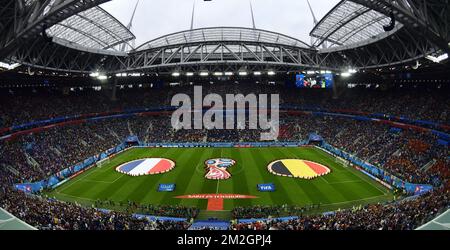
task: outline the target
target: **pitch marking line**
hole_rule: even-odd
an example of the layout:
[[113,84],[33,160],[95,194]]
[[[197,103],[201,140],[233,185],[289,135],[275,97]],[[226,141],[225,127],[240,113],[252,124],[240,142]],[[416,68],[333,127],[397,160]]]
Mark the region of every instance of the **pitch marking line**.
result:
[[93,201],[95,202],[96,200],[88,198],[77,196],[71,195],[64,193],[57,193],[60,195],[72,198],[83,200]]
[[343,184],[348,183],[361,183],[364,181],[360,180],[351,180],[353,181],[349,181],[333,182],[328,182],[329,185]]
[[219,179],[217,183],[216,194],[220,193],[219,192],[219,187],[220,181]]
[[372,199],[383,197],[388,195],[386,194],[382,195],[374,196],[371,197],[359,199],[346,201],[342,202],[330,203],[325,204],[321,204],[321,206],[328,206],[342,204],[350,203],[354,202],[370,200],[374,200]]
[[126,175],[122,175],[118,177],[115,180],[111,181],[102,181],[98,180],[86,179],[81,180],[81,181],[86,182],[104,183],[105,184],[112,184],[119,180],[120,179]]
[[[364,178],[355,174],[353,171],[359,171],[354,168],[349,168],[348,173],[349,172],[354,176],[355,176],[369,184],[373,187],[374,187],[378,190],[384,194],[382,195],[387,195],[387,192],[386,192],[380,188],[376,185],[375,185],[371,182],[368,181]],[[319,151],[322,152],[327,155],[331,155],[332,157],[336,157],[335,156],[325,151],[321,150]],[[365,175],[365,174],[361,172],[364,176],[369,178],[369,177]]]
[[[216,194],[220,193],[219,192],[219,189],[220,179],[218,179],[217,182],[216,190]],[[220,152],[220,158],[222,158],[222,151],[223,153],[222,149],[223,150],[221,147]]]
[[[83,176],[66,186],[60,190],[57,191],[58,195],[61,192],[65,191],[67,189],[72,186],[76,183],[80,181],[85,179],[87,177],[94,173],[96,171],[91,171],[93,172],[90,172]],[[93,170],[92,168],[91,170]]]

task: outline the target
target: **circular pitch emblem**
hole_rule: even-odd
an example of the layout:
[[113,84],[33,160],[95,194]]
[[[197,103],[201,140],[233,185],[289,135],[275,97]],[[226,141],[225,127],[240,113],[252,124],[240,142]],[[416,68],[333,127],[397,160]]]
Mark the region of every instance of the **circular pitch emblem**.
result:
[[278,160],[273,162],[268,165],[268,170],[273,174],[281,176],[306,179],[311,179],[319,177],[330,173],[331,171],[329,168],[321,164],[309,161],[296,159],[284,159],[282,160]]
[[205,177],[206,179],[215,180],[225,180],[231,178],[231,174],[228,171],[229,168],[235,165],[236,161],[235,161],[231,159],[222,158],[219,158],[215,159],[210,159],[206,161],[205,162],[207,174],[206,172]]
[[175,167],[175,163],[171,160],[162,158],[144,158],[146,159],[141,159],[128,162],[121,165],[116,168],[116,171],[125,174],[132,176],[138,176],[149,175],[160,174],[165,173],[171,171]]

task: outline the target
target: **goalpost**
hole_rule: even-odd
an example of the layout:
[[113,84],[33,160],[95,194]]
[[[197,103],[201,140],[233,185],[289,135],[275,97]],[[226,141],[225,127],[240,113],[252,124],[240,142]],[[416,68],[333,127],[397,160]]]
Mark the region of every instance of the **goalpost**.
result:
[[339,163],[345,167],[349,167],[350,166],[350,162],[349,161],[344,159],[340,157],[335,157],[335,162],[338,163]]
[[96,166],[100,168],[104,166],[105,165],[110,163],[110,158],[108,157],[104,159],[97,162],[96,165]]

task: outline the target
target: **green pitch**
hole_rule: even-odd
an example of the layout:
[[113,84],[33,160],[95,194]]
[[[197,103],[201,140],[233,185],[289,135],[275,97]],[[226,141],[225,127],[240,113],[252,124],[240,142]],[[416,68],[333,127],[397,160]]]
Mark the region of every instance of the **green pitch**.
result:
[[[302,205],[321,204],[320,211],[331,211],[340,208],[347,208],[355,205],[380,202],[392,199],[392,194],[381,185],[353,168],[344,166],[336,161],[334,157],[318,149],[310,147],[301,148],[135,148],[122,153],[112,158],[110,162],[100,167],[95,167],[54,190],[46,195],[62,200],[76,202],[81,204],[90,205],[99,200],[111,200],[117,202],[125,202],[132,201],[142,204],[156,204],[183,205],[205,209],[207,205],[207,200],[179,199],[174,196],[193,194],[235,194],[252,195],[260,198],[255,199],[225,200],[224,207],[228,211],[237,206],[298,204]],[[267,169],[267,164],[280,159],[300,159],[313,161],[324,165],[332,169],[330,174],[311,180],[296,179],[288,177],[282,177],[271,174]],[[157,175],[133,177],[116,172],[115,168],[119,165],[135,159],[146,158],[150,157],[167,158],[176,162],[175,168],[168,173]],[[229,169],[232,176],[229,180],[208,180],[204,178],[205,172],[205,161],[214,158],[230,158],[235,160],[237,164]],[[257,185],[262,183],[274,183],[276,187],[276,192],[258,192]],[[175,183],[177,189],[173,192],[158,192],[157,187],[163,183]]]

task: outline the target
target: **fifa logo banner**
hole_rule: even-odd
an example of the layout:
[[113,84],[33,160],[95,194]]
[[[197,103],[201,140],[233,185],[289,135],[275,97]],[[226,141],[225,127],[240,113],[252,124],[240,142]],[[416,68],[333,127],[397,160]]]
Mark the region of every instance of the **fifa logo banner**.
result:
[[228,168],[234,166],[236,162],[234,160],[230,159],[210,159],[205,162],[206,168],[207,174],[206,172],[205,178],[211,180],[225,180],[231,178],[231,174],[228,172]]
[[258,191],[261,192],[275,192],[276,188],[275,190],[275,185],[273,183],[270,183],[266,184],[258,184],[257,187]]

